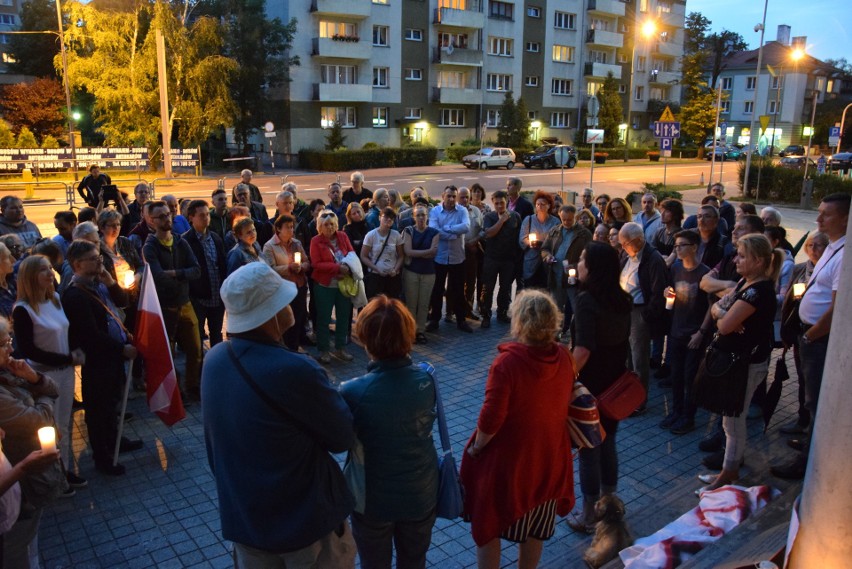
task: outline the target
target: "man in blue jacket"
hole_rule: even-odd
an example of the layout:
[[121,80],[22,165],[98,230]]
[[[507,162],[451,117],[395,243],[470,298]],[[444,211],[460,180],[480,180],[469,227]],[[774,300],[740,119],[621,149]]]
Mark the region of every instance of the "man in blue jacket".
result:
[[345,401],[329,381],[325,371],[313,359],[285,348],[281,336],[295,321],[289,305],[298,293],[294,284],[281,278],[266,263],[251,263],[236,270],[222,284],[221,295],[228,315],[227,328],[229,340],[213,347],[206,356],[202,380],[202,399],[208,461],[216,479],[223,537],[234,542],[237,567],[307,567],[323,569],[354,568],[355,545],[347,519],[355,505],[336,460],[328,453],[339,453],[351,448],[354,442],[353,417]]

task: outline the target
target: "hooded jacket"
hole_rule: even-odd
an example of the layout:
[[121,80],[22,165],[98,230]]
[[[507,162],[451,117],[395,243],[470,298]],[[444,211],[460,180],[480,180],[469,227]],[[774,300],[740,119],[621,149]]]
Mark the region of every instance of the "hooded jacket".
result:
[[30,249],[38,239],[42,238],[42,235],[36,224],[30,221],[24,215],[20,222],[13,224],[0,214],[0,236],[10,234],[15,234],[19,236],[25,249]]

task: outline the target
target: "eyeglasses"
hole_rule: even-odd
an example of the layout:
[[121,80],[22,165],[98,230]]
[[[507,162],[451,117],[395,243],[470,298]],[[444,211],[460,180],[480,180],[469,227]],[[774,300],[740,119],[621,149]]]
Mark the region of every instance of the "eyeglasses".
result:
[[333,212],[324,212],[319,215],[320,219],[325,219],[333,217],[336,217],[336,214]]
[[102,262],[104,257],[102,256],[104,255],[96,255],[98,256],[89,257],[81,259],[81,261],[93,261]]

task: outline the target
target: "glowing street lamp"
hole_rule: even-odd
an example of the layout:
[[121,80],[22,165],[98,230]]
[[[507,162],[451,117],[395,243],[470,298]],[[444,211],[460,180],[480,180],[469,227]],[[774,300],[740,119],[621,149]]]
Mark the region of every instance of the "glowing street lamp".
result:
[[[633,99],[635,67],[636,63],[636,48],[639,38],[634,36],[632,52],[630,82],[628,97],[627,115],[626,120],[627,127],[625,131],[625,141],[624,162],[628,162],[629,138],[629,134],[631,125],[632,99]],[[645,39],[649,39],[655,35],[657,31],[656,23],[652,20],[647,20],[640,26],[641,37]]]

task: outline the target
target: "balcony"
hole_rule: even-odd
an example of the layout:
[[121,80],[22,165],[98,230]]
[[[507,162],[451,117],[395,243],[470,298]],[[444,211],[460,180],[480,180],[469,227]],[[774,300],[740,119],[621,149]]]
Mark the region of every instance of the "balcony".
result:
[[592,29],[588,29],[586,35],[586,43],[590,45],[619,48],[623,47],[623,35],[620,33],[608,31]]
[[434,47],[432,57],[432,63],[437,64],[459,65],[481,67],[483,64],[483,51],[477,50],[454,48],[450,51],[448,48]]
[[357,38],[341,39],[323,38],[312,38],[312,50],[311,55],[318,57],[353,59],[365,60],[370,58],[372,46],[368,40]]
[[625,16],[625,3],[621,0],[588,0],[588,12],[595,12],[608,15],[616,15],[621,17]]
[[372,86],[361,84],[342,84],[314,83],[312,100],[324,102],[372,102]]
[[667,71],[652,71],[649,72],[649,84],[655,84],[672,85],[678,83],[680,79],[680,74],[675,72]]
[[449,27],[454,27],[472,29],[482,29],[485,25],[485,15],[477,9],[476,5],[471,9],[435,8],[434,15],[433,24]]
[[667,42],[660,41],[656,42],[653,42],[651,48],[652,54],[665,55],[663,56],[676,57],[682,55],[682,46],[679,46],[673,42]]
[[584,66],[584,76],[591,77],[606,78],[609,72],[612,72],[614,78],[618,80],[621,79],[622,71],[622,67],[619,65],[606,64],[594,62],[586,62]]
[[320,15],[358,19],[368,18],[371,14],[372,4],[371,0],[312,0],[310,10],[310,12]]
[[482,93],[481,89],[471,88],[432,87],[432,102],[444,104],[467,105],[482,104]]

